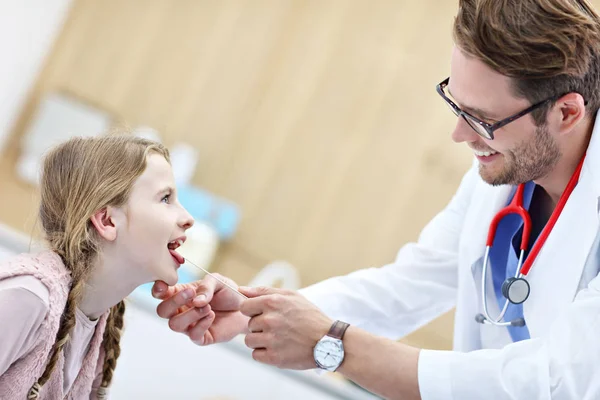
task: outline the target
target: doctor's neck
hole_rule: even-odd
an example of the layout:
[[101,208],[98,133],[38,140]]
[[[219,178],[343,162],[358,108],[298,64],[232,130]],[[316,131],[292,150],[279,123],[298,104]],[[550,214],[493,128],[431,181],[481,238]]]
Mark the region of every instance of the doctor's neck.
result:
[[581,160],[584,156],[587,150],[592,134],[594,126],[595,116],[591,116],[582,120],[574,130],[568,139],[563,144],[560,157],[556,164],[549,173],[538,179],[533,180],[535,183],[543,188],[550,198],[552,202],[552,210],[555,207]]

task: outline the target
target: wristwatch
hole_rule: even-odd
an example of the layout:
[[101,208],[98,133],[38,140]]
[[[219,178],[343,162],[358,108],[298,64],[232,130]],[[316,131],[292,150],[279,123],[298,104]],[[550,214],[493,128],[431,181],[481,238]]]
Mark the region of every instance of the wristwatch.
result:
[[328,333],[319,340],[315,346],[313,352],[314,359],[318,367],[325,370],[333,372],[342,364],[344,357],[344,348],[342,340],[345,332],[349,325],[349,324],[338,320],[333,323]]

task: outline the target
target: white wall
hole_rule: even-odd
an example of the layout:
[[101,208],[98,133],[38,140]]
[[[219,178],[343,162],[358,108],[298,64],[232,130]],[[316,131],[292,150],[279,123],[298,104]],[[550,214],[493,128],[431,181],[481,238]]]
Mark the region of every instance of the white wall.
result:
[[0,150],[1,152],[19,114],[52,46],[64,23],[72,0],[0,0],[0,66]]

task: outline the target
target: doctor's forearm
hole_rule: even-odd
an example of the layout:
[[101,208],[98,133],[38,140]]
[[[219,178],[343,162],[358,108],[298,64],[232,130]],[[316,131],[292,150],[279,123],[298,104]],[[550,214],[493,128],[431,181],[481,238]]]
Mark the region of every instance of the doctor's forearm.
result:
[[345,358],[338,371],[352,381],[370,391],[386,399],[421,400],[418,384],[418,361],[420,349],[415,348],[370,334],[358,328],[350,326],[344,336]]

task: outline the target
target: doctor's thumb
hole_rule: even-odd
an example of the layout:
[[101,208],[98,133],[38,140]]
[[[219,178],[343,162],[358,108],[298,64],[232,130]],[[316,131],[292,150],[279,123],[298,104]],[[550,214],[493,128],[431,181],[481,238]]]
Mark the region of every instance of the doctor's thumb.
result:
[[169,295],[169,286],[163,281],[158,280],[153,284],[151,292],[154,298],[163,300],[164,299]]
[[249,298],[259,297],[262,296],[277,293],[277,289],[268,287],[260,286],[262,287],[252,287],[240,286],[238,289],[240,292]]

